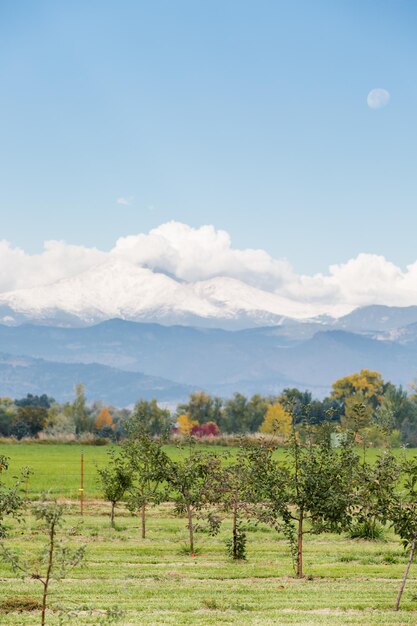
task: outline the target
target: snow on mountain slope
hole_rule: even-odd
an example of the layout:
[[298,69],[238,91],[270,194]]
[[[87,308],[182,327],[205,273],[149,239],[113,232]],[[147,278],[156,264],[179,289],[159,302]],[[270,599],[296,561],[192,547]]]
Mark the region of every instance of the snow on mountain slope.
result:
[[85,325],[116,317],[138,321],[156,321],[167,324],[182,323],[195,323],[233,327],[252,326],[281,323],[284,317],[306,318],[318,313],[311,306],[288,299],[273,293],[249,285],[237,279],[226,277],[219,277],[197,282],[182,282],[164,273],[137,266],[121,260],[112,260],[95,266],[70,278],[65,278],[48,285],[4,293],[0,297],[0,308],[7,309],[7,318],[0,319],[4,323],[12,323],[18,319],[30,319],[38,322],[74,318]]
[[216,311],[208,303],[194,295],[192,289],[163,274],[156,273],[146,268],[136,267],[131,264],[116,260],[96,266],[74,277],[58,281],[50,285],[6,293],[0,296],[0,305],[9,306],[12,310],[38,320],[55,314],[60,311],[73,315],[88,323],[115,317],[130,319],[140,319],[145,315],[155,310],[162,318],[171,309],[179,313],[187,313],[207,317],[215,315]]
[[237,316],[245,312],[260,317],[273,317],[276,323],[288,317],[299,319],[311,318],[317,314],[317,308],[305,302],[298,302],[271,292],[254,287],[236,279],[226,277],[222,277],[194,283],[194,292],[211,303],[227,309],[229,315]]

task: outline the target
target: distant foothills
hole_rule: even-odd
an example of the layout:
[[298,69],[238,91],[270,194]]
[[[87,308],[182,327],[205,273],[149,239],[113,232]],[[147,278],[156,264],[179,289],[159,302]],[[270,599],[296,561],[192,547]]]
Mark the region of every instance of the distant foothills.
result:
[[285,389],[309,390],[314,398],[322,399],[329,395],[333,381],[364,369],[380,372],[384,380],[407,390],[417,376],[417,307],[392,307],[376,305],[357,309],[341,318],[319,317],[301,321],[282,316],[277,324],[235,330],[184,325],[169,325],[113,319],[93,325],[73,325],[70,319],[25,319],[20,323],[2,310],[4,324],[0,324],[0,395],[12,398],[46,394],[61,403],[72,402],[75,384],[83,383],[88,402],[100,401],[105,405],[132,407],[139,399],[150,400],[154,398],[164,406],[171,408],[186,400],[189,394],[199,390],[224,399],[239,393],[249,397],[258,394],[266,397],[277,396]]

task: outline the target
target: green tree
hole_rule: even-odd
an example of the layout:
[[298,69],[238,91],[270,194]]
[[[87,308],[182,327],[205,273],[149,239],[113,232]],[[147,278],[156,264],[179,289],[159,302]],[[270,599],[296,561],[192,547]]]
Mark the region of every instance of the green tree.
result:
[[48,409],[54,404],[55,400],[49,397],[45,394],[42,394],[41,396],[29,394],[25,397],[20,399],[16,399],[14,402],[16,406],[21,407],[25,407],[29,406],[34,407],[38,407]]
[[[312,397],[311,392],[307,391],[301,391],[296,388],[287,388],[282,391],[277,400],[292,417],[295,425],[305,420],[311,409]],[[273,404],[275,401],[270,404]]]
[[16,411],[15,407],[12,400],[10,400],[10,404],[4,403],[5,398],[0,398],[0,436],[10,436],[12,426]]
[[76,430],[76,434],[80,434],[87,431],[89,426],[88,423],[88,416],[86,402],[85,389],[83,384],[77,384],[75,387],[75,392],[76,396],[74,401],[71,406],[71,414],[75,424]]
[[[353,488],[355,474],[358,466],[358,459],[354,452],[351,444],[347,442],[338,450],[334,450],[327,442],[316,445],[300,446],[294,434],[288,452],[289,468],[292,479],[289,483],[289,499],[291,510],[290,514],[297,526],[297,577],[303,577],[303,538],[306,533],[335,532],[342,532],[349,527],[352,517],[352,510],[355,500]],[[306,529],[307,520],[310,524],[310,528]]]
[[269,405],[268,400],[259,394],[254,394],[250,400],[240,393],[235,393],[232,398],[228,399],[224,404],[220,419],[219,425],[222,431],[228,433],[240,433],[257,432],[264,418]]
[[68,572],[79,564],[84,557],[85,546],[81,546],[72,551],[58,534],[63,522],[64,506],[56,501],[45,498],[33,507],[33,513],[35,517],[41,524],[42,529],[46,532],[48,540],[43,550],[31,562],[23,561],[18,554],[1,544],[1,558],[10,565],[15,573],[40,582],[43,590],[42,597],[41,626],[45,626],[47,604],[50,584],[53,579],[63,579]]
[[359,435],[360,432],[371,424],[373,415],[373,410],[371,405],[366,401],[362,395],[358,393],[355,393],[346,398],[345,403],[345,411],[344,416],[342,419],[342,426],[347,429],[352,431],[355,435]]
[[35,436],[45,428],[48,418],[48,411],[45,407],[26,405],[24,406],[19,406],[13,418],[11,426],[10,433],[20,439],[26,436]]
[[215,505],[219,514],[226,513],[232,515],[232,537],[226,543],[230,556],[235,560],[246,558],[246,532],[243,525],[243,518],[249,519],[255,517],[253,506],[256,501],[256,483],[253,479],[253,470],[252,457],[254,449],[258,450],[258,446],[240,446],[236,458],[231,462],[224,465],[220,464],[212,470],[208,484],[210,502]]
[[219,425],[221,417],[222,400],[217,397],[213,397],[202,391],[190,393],[188,402],[186,403],[179,404],[177,408],[177,415],[186,413],[192,421],[196,421],[201,424],[212,421]]
[[104,498],[111,503],[110,524],[114,529],[115,523],[115,510],[117,503],[122,500],[127,490],[132,485],[132,469],[130,468],[124,455],[117,454],[114,449],[108,450],[108,464],[97,470],[100,483]]
[[20,518],[21,513],[24,503],[21,491],[22,481],[30,471],[29,468],[23,468],[20,477],[14,478],[11,485],[4,483],[4,477],[9,467],[10,458],[0,454],[0,538],[4,538],[6,535],[6,530],[5,519],[9,516],[16,518]]
[[379,524],[385,525],[389,521],[392,508],[402,471],[401,463],[389,452],[383,452],[373,464],[365,463],[359,464],[355,472],[356,476],[354,483],[355,496],[354,505],[354,523],[351,530],[351,536],[366,539],[377,539],[380,535]]
[[146,510],[149,505],[155,505],[163,501],[167,495],[167,490],[162,488],[163,484],[167,479],[170,462],[168,457],[163,450],[163,442],[153,438],[144,431],[128,438],[123,447],[123,455],[131,472],[131,483],[128,490],[128,507],[131,512],[141,511],[141,534],[144,539],[146,535]]
[[250,399],[247,404],[247,430],[250,432],[257,432],[260,426],[264,419],[269,403],[266,398],[265,398],[259,394],[254,394]]
[[248,424],[249,420],[248,409],[248,402],[246,397],[239,393],[235,393],[232,398],[228,399],[224,404],[224,405],[221,417],[220,426],[221,430],[228,433],[241,433],[249,431]]
[[403,475],[402,488],[392,495],[389,512],[389,516],[395,531],[401,538],[404,548],[409,551],[409,556],[407,564],[395,602],[394,609],[398,610],[407,579],[413,560],[417,543],[417,461],[415,457],[409,460],[404,459],[402,463]]
[[260,495],[259,517],[284,533],[289,542],[297,576],[303,578],[303,538],[306,533],[341,532],[350,526],[355,498],[353,487],[358,460],[350,443],[344,444],[340,450],[333,450],[326,438],[319,438],[320,443],[316,444],[301,445],[294,430],[290,438],[286,461],[282,462],[263,452],[254,478],[257,482],[257,491]]
[[172,422],[169,410],[160,408],[154,398],[151,401],[141,400],[137,402],[130,417],[125,421],[125,427],[129,437],[139,436],[144,432],[153,435],[164,435],[170,432],[172,426]]
[[189,549],[190,553],[194,553],[195,546],[194,542],[195,524],[195,516],[205,507],[210,503],[210,498],[208,494],[207,484],[213,472],[216,471],[219,465],[219,460],[215,455],[198,452],[191,450],[191,454],[185,458],[175,461],[171,461],[168,467],[167,480],[175,506],[176,513],[180,515],[185,513],[187,517],[187,527],[189,535]]

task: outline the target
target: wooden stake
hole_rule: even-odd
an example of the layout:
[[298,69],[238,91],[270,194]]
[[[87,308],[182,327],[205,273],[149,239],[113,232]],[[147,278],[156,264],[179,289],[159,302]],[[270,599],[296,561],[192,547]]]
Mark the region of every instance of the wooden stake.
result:
[[79,488],[80,494],[80,515],[83,516],[84,502],[84,454],[85,453],[81,452],[81,457],[80,478],[80,490]]

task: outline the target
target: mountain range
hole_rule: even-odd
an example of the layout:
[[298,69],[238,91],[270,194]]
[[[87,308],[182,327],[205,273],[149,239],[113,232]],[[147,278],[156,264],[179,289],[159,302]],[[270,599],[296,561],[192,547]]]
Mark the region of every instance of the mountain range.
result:
[[126,407],[138,399],[155,397],[166,404],[184,400],[192,390],[201,389],[226,397],[237,391],[250,395],[254,393],[273,394],[289,386],[310,389],[316,397],[324,396],[337,378],[365,368],[376,369],[387,379],[397,384],[408,385],[417,375],[417,307],[370,306],[358,309],[338,319],[327,317],[298,320],[281,316],[277,325],[235,330],[135,322],[119,319],[106,320],[97,324],[68,326],[68,317],[65,326],[32,323],[16,324],[0,326],[0,395],[19,397],[28,393],[47,393],[62,401],[72,399],[74,385],[80,381],[86,385],[87,398]]
[[317,309],[305,302],[300,302],[272,291],[254,286],[236,278],[221,276],[190,282],[185,281],[165,271],[139,266],[117,259],[93,266],[73,276],[54,281],[49,284],[0,293],[0,323],[17,324],[32,321],[42,324],[55,324],[61,326],[89,325],[114,318],[140,322],[153,322],[169,325],[177,324],[230,329],[242,329],[252,327],[280,324],[286,317],[303,318],[315,315]]

